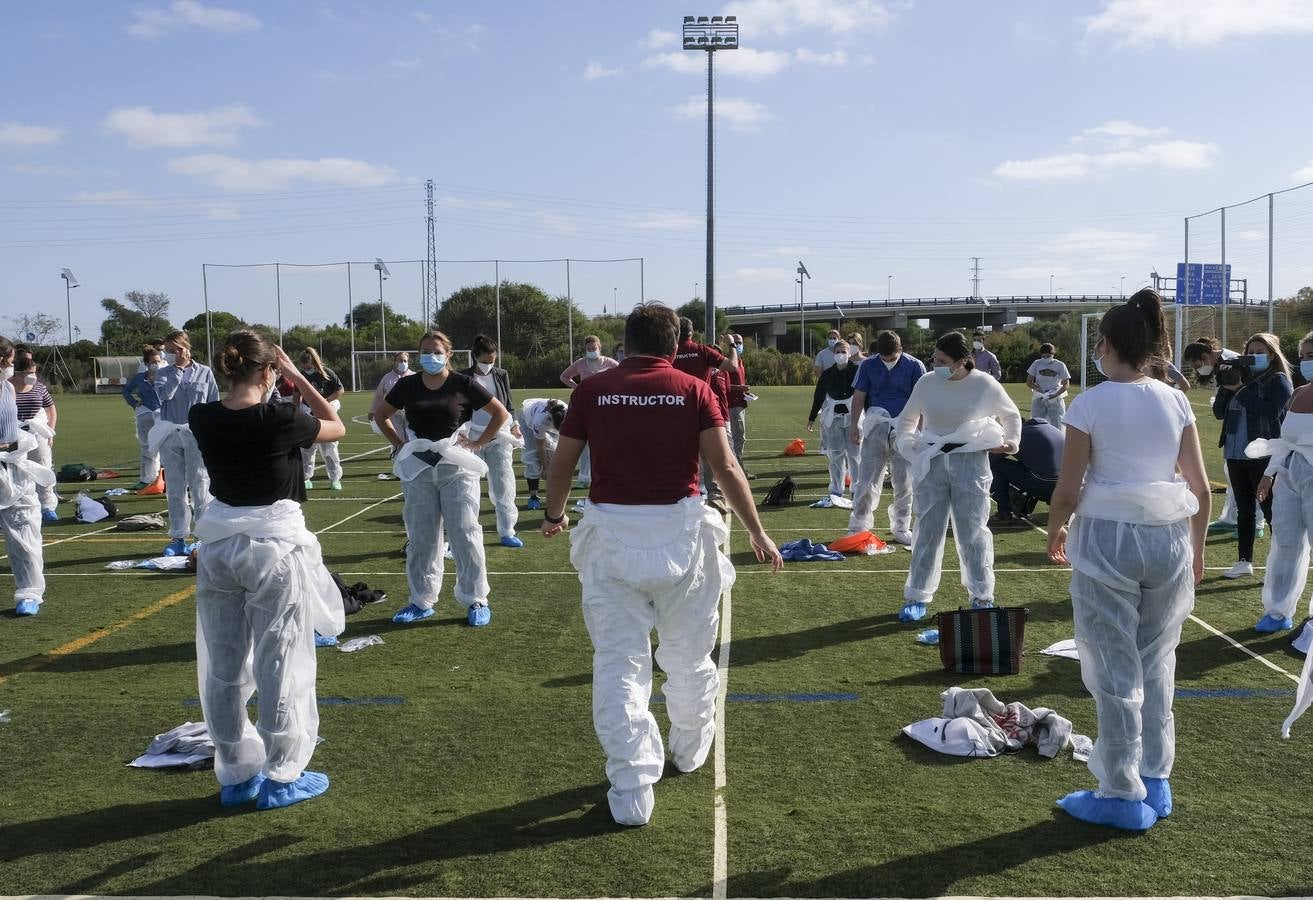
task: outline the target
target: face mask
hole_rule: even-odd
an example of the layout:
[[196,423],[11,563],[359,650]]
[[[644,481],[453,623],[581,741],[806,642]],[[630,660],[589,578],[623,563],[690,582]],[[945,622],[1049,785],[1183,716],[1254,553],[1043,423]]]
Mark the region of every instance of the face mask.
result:
[[163,353],[163,357],[166,363],[170,365],[176,365],[178,361],[178,356],[175,352],[165,351]]
[[394,367],[396,372],[403,375],[408,371],[408,362],[398,362]]
[[590,361],[600,359],[600,351],[596,350],[587,350],[585,353],[585,357]]
[[278,378],[275,373],[273,380],[263,394],[262,402],[267,403],[271,402],[276,389]]
[[138,374],[142,374],[149,370],[145,362],[139,362],[137,370]]
[[744,352],[744,345],[740,343],[733,346],[737,354],[742,355]]
[[1260,353],[1258,354],[1253,354],[1254,358],[1253,371],[1256,373],[1264,372],[1269,367],[1269,359],[1267,354]]
[[838,343],[838,339],[834,338],[827,338],[827,346],[831,349]]
[[886,369],[891,371],[898,363],[898,359],[897,358],[890,360],[882,358],[881,360],[886,368]]
[[30,373],[25,376],[24,381],[26,385],[30,386],[35,385],[38,379],[36,375]]
[[984,351],[984,346],[983,342],[979,341],[974,341],[973,346],[974,350],[979,351]]
[[953,373],[951,367],[947,366],[934,366],[934,372],[936,376],[944,380],[949,380]]
[[841,368],[846,366],[849,360],[849,354],[845,353],[837,353],[834,355],[835,363]]
[[152,373],[156,373],[160,368],[160,362],[152,362],[145,367],[145,371]]
[[1204,364],[1196,367],[1196,372],[1199,376],[1204,377],[1209,376],[1213,371],[1214,367],[1210,364]]
[[4,379],[12,378],[14,373],[14,369],[12,365],[0,369],[0,376]]
[[439,374],[444,368],[446,364],[446,359],[445,354],[439,353],[436,354],[426,353],[421,355],[420,359],[422,368],[426,374],[433,375]]
[[480,374],[486,375],[490,373],[493,367],[493,363],[478,362],[476,365]]

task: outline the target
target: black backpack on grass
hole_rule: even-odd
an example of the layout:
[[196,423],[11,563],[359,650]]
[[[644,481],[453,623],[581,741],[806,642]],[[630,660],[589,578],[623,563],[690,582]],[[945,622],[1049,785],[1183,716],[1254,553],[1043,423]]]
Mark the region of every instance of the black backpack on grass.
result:
[[790,476],[786,475],[772,486],[766,494],[762,502],[763,506],[783,506],[793,503],[796,491],[796,484]]
[[63,465],[57,473],[57,481],[61,483],[88,482],[97,480],[98,473],[95,468],[85,464],[77,463]]

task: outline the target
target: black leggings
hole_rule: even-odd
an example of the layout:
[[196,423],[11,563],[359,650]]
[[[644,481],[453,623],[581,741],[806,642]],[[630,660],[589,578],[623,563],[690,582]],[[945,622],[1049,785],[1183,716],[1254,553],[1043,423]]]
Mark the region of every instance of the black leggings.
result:
[[[1252,562],[1255,536],[1256,508],[1256,494],[1258,486],[1270,461],[1270,456],[1261,459],[1225,460],[1237,507],[1238,559]],[[1261,505],[1269,529],[1272,528],[1272,495],[1271,491]]]

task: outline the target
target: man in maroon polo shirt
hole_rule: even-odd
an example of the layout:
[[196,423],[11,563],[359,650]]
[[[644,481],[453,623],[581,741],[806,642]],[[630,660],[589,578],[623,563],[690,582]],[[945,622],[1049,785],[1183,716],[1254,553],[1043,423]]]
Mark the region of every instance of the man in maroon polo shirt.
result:
[[710,657],[717,635],[719,598],[734,582],[734,569],[719,547],[729,539],[726,520],[699,499],[699,455],[708,461],[724,488],[729,504],[747,530],[756,557],[778,571],[783,564],[778,550],[762,528],[746,481],[729,447],[719,405],[707,382],[673,368],[679,325],[674,312],[654,302],[637,306],[626,321],[626,357],[619,367],[590,377],[575,390],[550,470],[543,534],[549,538],[569,528],[565,513],[574,465],[585,443],[592,453],[593,477],[587,510],[571,537],[571,560],[581,579],[584,617],[594,648],[593,713],[596,732],[607,756],[608,802],[616,823],[646,825],[654,807],[653,787],[665,768],[664,746],[656,721],[647,708],[652,686],[651,629],[660,637],[655,659],[668,676],[663,689],[670,721],[669,748],[678,769],[690,773],[705,762],[715,736],[715,703],[719,687],[716,665]]
[[[679,322],[679,339],[672,367],[711,384],[713,392],[721,402],[722,415],[728,428],[728,378],[719,375],[736,372],[738,367],[738,355],[733,339],[728,337],[729,351],[728,357],[715,347],[693,341],[694,323],[688,317],[680,317]],[[721,513],[726,512],[722,492],[704,457],[701,461],[701,488],[705,490],[708,504]]]

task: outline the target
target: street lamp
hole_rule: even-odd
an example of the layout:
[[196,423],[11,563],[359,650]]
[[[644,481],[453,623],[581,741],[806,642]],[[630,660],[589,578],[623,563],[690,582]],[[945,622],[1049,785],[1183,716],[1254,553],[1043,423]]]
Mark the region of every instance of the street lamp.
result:
[[298,300],[300,327],[304,328],[304,319],[303,302],[302,300]]
[[1050,278],[1050,297],[1053,298],[1056,296],[1054,292],[1054,281],[1055,275],[1051,273]]
[[1123,300],[1125,296],[1124,284],[1126,276],[1124,273],[1120,277],[1120,295]]
[[887,276],[887,301],[892,301],[892,280],[894,276],[891,274]]
[[801,318],[800,327],[803,350],[805,356],[807,352],[806,343],[805,320],[805,292],[803,284],[803,277],[810,279],[811,277],[803,262],[800,259],[796,271],[798,276],[800,311]]
[[618,288],[613,287],[613,313],[618,314]]
[[69,336],[69,341],[70,347],[73,343],[73,327],[71,313],[71,298],[70,293],[72,288],[78,287],[80,284],[69,268],[61,268],[61,278],[66,282],[66,311],[68,316]]
[[698,292],[699,282],[694,282],[693,298],[694,300],[698,299]]
[[705,334],[714,340],[715,327],[714,273],[714,52],[718,50],[731,50],[739,48],[739,28],[736,16],[683,16],[683,50],[705,51],[707,58],[707,135],[706,139],[707,159],[706,178],[707,194],[706,235],[706,290],[705,307],[706,317]]
[[382,348],[385,353],[387,349],[386,336],[386,315],[383,294],[383,280],[390,276],[390,272],[381,258],[376,257],[374,268],[378,272],[379,280],[379,295]]

